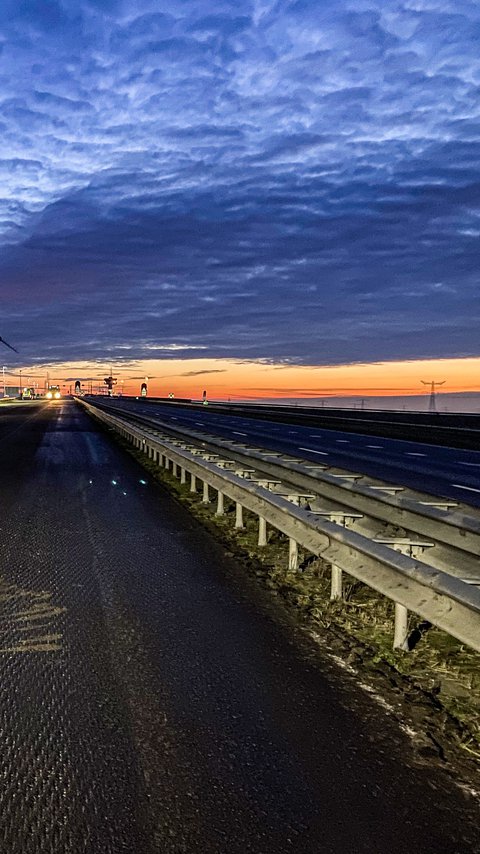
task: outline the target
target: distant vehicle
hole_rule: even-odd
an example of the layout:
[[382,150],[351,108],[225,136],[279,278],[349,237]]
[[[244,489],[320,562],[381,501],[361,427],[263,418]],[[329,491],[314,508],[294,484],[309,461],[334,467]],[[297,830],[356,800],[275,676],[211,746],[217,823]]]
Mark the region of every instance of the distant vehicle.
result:
[[29,399],[33,399],[35,396],[34,389],[27,387],[26,387],[22,390],[21,395],[21,399],[25,400]]
[[58,385],[56,386],[50,386],[46,394],[46,398],[49,399],[60,399],[61,397],[60,387]]

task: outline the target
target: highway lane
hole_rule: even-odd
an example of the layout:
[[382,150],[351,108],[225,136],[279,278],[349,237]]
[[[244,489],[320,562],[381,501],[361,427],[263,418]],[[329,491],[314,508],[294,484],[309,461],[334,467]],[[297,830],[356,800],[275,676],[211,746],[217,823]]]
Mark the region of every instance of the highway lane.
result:
[[235,441],[256,444],[331,466],[361,472],[367,475],[444,498],[458,501],[480,508],[480,452],[370,436],[302,426],[255,420],[238,416],[220,415],[200,406],[194,410],[179,405],[157,404],[125,398],[108,400],[110,406],[125,407],[134,412],[152,417],[158,412],[158,417],[171,419],[173,426],[186,426],[196,430],[203,429]]
[[177,505],[72,402],[40,406],[34,418],[4,424],[0,413],[0,463],[2,498],[0,697],[0,804],[2,849],[11,854],[138,854],[287,854],[412,854],[475,854],[480,844],[476,808],[441,769],[416,753],[409,738],[347,672],[319,654],[283,610]]
[[42,402],[24,403],[19,402],[15,405],[3,404],[0,409],[0,451],[1,457],[0,482],[2,492],[1,505],[2,509],[9,495],[14,496],[16,487],[20,478],[29,472],[32,459],[39,444],[42,440],[45,428],[42,417],[42,411],[46,404]]

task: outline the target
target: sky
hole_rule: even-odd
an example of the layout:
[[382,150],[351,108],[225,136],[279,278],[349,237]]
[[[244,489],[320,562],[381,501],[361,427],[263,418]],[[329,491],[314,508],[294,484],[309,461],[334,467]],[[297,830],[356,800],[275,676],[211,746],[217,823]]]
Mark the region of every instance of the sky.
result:
[[[236,366],[244,366],[242,388],[258,389],[258,395],[312,388],[311,373],[316,368],[341,370],[330,387],[369,389],[370,380],[354,366],[386,365],[374,388],[389,388],[388,371],[399,386],[411,387],[407,364],[439,381],[448,361],[448,381],[453,389],[478,383],[480,376],[480,4],[464,0],[162,0],[4,0],[0,5],[0,334],[18,348],[20,356],[1,350],[10,368],[78,374],[86,364],[101,374],[110,363],[124,377],[169,375],[196,371],[232,372],[226,385],[235,392]],[[287,379],[275,383],[265,372],[275,371]],[[474,358],[474,379],[464,371]]]

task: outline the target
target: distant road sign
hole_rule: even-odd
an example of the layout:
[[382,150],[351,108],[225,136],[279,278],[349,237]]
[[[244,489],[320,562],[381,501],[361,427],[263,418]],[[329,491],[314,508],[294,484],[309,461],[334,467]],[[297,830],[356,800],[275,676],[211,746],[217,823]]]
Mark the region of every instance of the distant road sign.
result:
[[105,377],[104,380],[105,385],[107,386],[107,390],[108,396],[112,396],[113,390],[113,386],[117,383],[117,379],[112,377],[112,375],[108,376],[110,377]]

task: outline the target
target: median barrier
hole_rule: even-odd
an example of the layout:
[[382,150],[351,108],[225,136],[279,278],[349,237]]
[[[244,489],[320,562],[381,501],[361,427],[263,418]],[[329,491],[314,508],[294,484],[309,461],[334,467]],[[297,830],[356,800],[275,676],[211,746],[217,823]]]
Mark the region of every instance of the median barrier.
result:
[[197,448],[195,453],[171,441],[116,415],[112,415],[82,400],[83,406],[95,417],[118,432],[134,446],[163,460],[165,469],[174,464],[185,481],[187,473],[190,477],[190,490],[196,492],[198,480],[203,486],[203,501],[209,500],[209,488],[217,492],[217,512],[224,512],[224,499],[228,498],[236,504],[235,527],[243,527],[243,509],[257,515],[259,522],[259,539],[265,539],[266,524],[288,537],[288,565],[290,571],[296,571],[298,564],[298,545],[332,565],[332,588],[341,596],[341,577],[338,572],[345,572],[372,588],[395,603],[394,634],[394,648],[407,649],[406,615],[409,610],[480,652],[480,590],[451,575],[318,515],[290,499],[279,495],[213,461],[203,460]]

